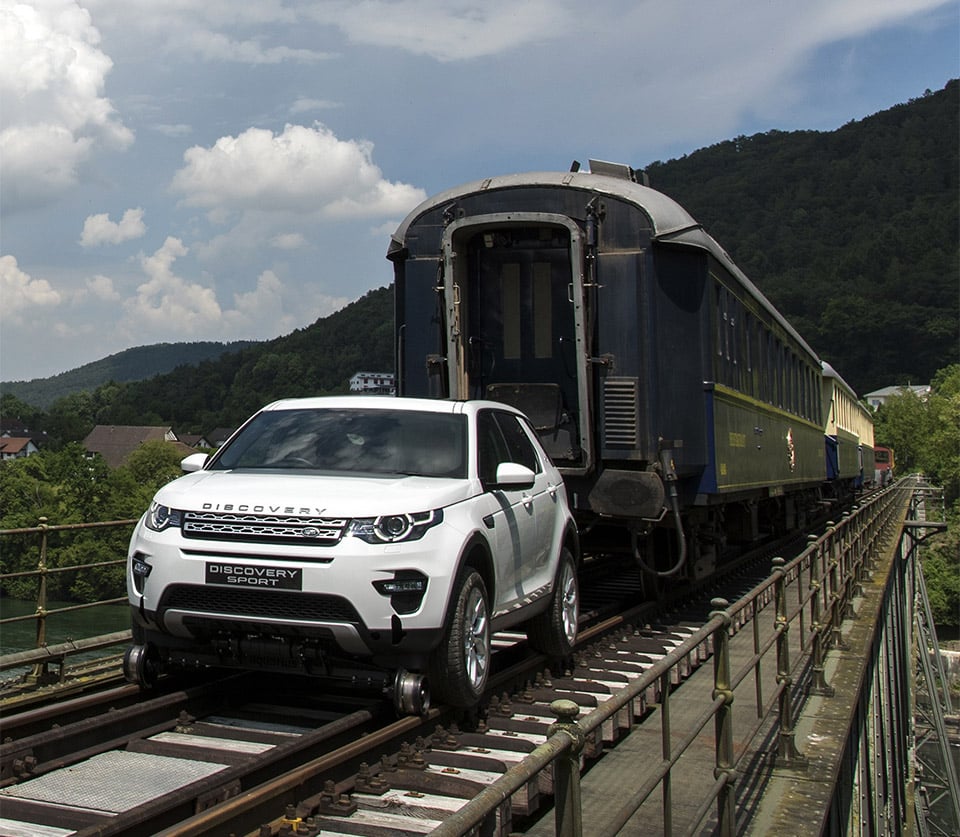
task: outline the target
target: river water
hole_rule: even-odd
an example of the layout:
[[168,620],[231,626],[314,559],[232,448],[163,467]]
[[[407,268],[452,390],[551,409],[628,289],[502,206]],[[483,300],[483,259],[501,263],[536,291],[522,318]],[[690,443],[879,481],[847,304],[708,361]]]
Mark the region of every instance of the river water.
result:
[[[130,612],[127,603],[113,605],[98,605],[87,609],[48,616],[46,627],[46,644],[50,646],[70,640],[77,640],[121,631],[130,628]],[[0,655],[33,649],[35,645],[37,624],[35,619],[0,626]],[[36,613],[36,602],[3,597],[0,601],[0,619]],[[48,601],[47,611],[70,606],[75,603]]]

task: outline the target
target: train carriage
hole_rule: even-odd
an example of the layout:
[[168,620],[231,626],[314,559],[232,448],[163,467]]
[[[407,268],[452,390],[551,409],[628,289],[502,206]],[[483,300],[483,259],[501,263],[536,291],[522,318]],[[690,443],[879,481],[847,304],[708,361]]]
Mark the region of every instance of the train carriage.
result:
[[823,402],[825,406],[825,458],[828,484],[837,492],[842,494],[861,489],[874,479],[874,443],[872,417],[868,409],[859,400],[855,392],[829,363],[823,362]]
[[877,445],[874,452],[875,456],[874,476],[875,484],[880,487],[886,486],[892,483],[894,478],[895,460],[895,454],[893,449],[886,446]]
[[753,541],[768,531],[794,527],[814,505],[825,477],[820,359],[701,226],[674,200],[638,182],[630,167],[591,162],[591,172],[539,173],[490,178],[441,193],[415,208],[395,232],[387,254],[395,269],[398,394],[456,398],[490,398],[516,405],[531,417],[552,458],[560,467],[585,538],[585,547],[631,550],[646,568],[663,575],[710,573],[730,541]]

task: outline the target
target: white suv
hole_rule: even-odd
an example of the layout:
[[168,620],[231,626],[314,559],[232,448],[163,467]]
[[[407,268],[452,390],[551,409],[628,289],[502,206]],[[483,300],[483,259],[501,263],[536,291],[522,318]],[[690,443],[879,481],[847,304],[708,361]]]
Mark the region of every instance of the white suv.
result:
[[193,454],[182,462],[188,474],[163,487],[136,527],[129,548],[127,578],[134,641],[125,658],[127,677],[148,686],[162,668],[211,665],[261,669],[294,668],[322,675],[382,683],[402,711],[420,712],[429,704],[428,675],[435,695],[454,706],[469,707],[478,701],[490,673],[491,632],[522,625],[532,646],[554,658],[568,654],[576,637],[579,607],[577,534],[560,474],[543,450],[529,421],[515,409],[495,402],[360,396],[279,400],[255,414],[215,455]]

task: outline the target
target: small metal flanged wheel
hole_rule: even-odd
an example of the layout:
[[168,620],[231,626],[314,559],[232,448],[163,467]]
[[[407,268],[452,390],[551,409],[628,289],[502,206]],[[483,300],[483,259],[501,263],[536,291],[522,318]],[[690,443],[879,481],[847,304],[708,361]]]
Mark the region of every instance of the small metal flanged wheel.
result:
[[427,677],[421,674],[413,673],[401,669],[396,672],[393,688],[393,703],[399,715],[421,715],[430,708],[430,693]]
[[155,648],[151,645],[134,644],[128,647],[123,657],[123,673],[128,682],[137,684],[143,688],[152,688],[156,683],[159,676],[159,659]]

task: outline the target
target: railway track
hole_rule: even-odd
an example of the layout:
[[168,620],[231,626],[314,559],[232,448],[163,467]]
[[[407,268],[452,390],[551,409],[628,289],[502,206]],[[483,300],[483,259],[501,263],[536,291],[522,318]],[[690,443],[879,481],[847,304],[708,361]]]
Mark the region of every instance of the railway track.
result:
[[[427,833],[543,742],[556,718],[550,705],[559,698],[572,700],[588,712],[693,635],[708,617],[710,599],[718,594],[732,601],[769,572],[770,548],[720,583],[673,604],[671,613],[654,614],[651,605],[638,603],[639,583],[625,583],[623,569],[601,564],[584,574],[582,639],[564,671],[550,671],[545,660],[527,653],[519,635],[498,635],[490,695],[475,717],[455,716],[441,706],[420,717],[396,719],[388,701],[358,690],[317,690],[316,681],[299,677],[242,673],[169,690],[146,700],[129,686],[4,718],[0,753],[0,834],[35,837],[221,834],[294,835],[398,835]],[[492,833],[505,835],[536,819],[553,798],[552,771],[532,776],[522,791],[505,800],[489,825]],[[661,697],[655,684],[599,729],[584,748],[585,761],[598,758],[645,718]],[[703,641],[673,670],[673,689],[710,656],[709,641]]]

